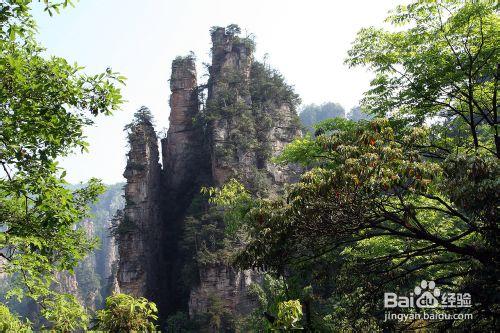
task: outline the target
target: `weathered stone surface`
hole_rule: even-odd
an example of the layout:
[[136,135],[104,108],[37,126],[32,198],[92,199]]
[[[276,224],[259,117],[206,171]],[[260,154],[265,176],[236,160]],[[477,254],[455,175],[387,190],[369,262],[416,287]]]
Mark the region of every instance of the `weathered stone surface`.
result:
[[[251,101],[249,88],[251,67],[253,59],[252,49],[240,39],[232,34],[227,32],[225,28],[217,28],[211,33],[212,43],[212,64],[210,68],[210,76],[208,84],[208,94],[207,105],[215,105],[221,109],[231,107],[231,114],[225,115],[217,115],[210,125],[210,133],[212,176],[215,184],[221,185],[238,170],[249,173],[251,166],[255,164],[255,152],[250,149],[242,149],[235,140],[235,135],[245,131],[245,135],[251,137],[255,135],[255,129],[250,118]],[[230,101],[227,97],[228,92],[234,100]],[[243,123],[247,125],[244,129],[240,128]],[[208,112],[214,112],[209,108]]]
[[189,293],[181,279],[184,260],[183,253],[180,242],[186,212],[193,198],[199,191],[201,185],[208,176],[208,162],[204,145],[203,129],[195,124],[194,120],[199,112],[198,90],[194,57],[177,57],[172,63],[172,72],[170,80],[170,90],[171,88],[169,126],[166,138],[162,139],[163,187],[161,195],[162,209],[162,247],[160,251],[160,260],[162,268],[159,273],[161,283],[158,290],[159,297],[157,303],[162,314],[183,310],[187,307]]
[[[208,313],[212,298],[222,300],[224,308],[234,314],[248,314],[255,305],[254,301],[248,294],[248,288],[253,283],[260,283],[261,275],[254,271],[239,271],[223,263],[197,265],[196,259],[182,248],[181,242],[190,206],[202,186],[222,186],[230,177],[236,177],[252,189],[256,177],[263,177],[268,195],[278,193],[286,183],[294,180],[294,169],[275,165],[269,159],[280,153],[285,145],[300,135],[296,112],[285,102],[271,100],[265,101],[265,110],[253,106],[251,87],[252,81],[253,46],[245,39],[240,38],[222,28],[212,30],[212,63],[209,69],[208,94],[205,108],[200,110],[194,60],[190,57],[177,58],[172,64],[169,128],[166,137],[161,141],[163,168],[160,182],[156,151],[156,138],[152,127],[132,128],[131,146],[125,176],[127,180],[125,195],[127,203],[124,212],[123,222],[133,221],[139,229],[122,235],[119,240],[120,265],[118,271],[118,282],[121,291],[135,295],[148,297],[159,304],[161,318],[180,310],[188,311],[191,318]],[[186,266],[195,267],[195,283],[187,284],[180,279]],[[267,117],[267,125],[263,126],[262,116]],[[201,125],[193,121],[203,119]]]
[[248,287],[253,283],[261,283],[262,278],[260,274],[251,270],[239,271],[230,266],[222,265],[211,265],[200,268],[200,284],[190,292],[189,311],[190,318],[209,311],[211,298],[215,296],[219,299],[224,300],[224,306],[230,313],[239,314],[248,314],[253,308],[255,300],[248,295]]
[[[213,184],[221,187],[230,177],[236,177],[252,188],[257,174],[261,174],[266,179],[268,196],[283,189],[284,184],[294,180],[294,171],[289,167],[279,166],[269,162],[270,158],[278,155],[286,145],[302,134],[297,124],[297,116],[287,103],[275,104],[270,102],[265,112],[271,119],[271,126],[264,128],[256,114],[256,110],[252,108],[252,100],[250,91],[252,62],[253,58],[251,45],[227,32],[224,28],[218,28],[212,32],[212,62],[208,87],[207,113],[224,111],[228,106],[225,99],[227,95],[236,96],[229,107],[231,112],[214,115],[208,131],[210,146]],[[255,300],[249,297],[247,292],[250,285],[261,281],[261,275],[254,271],[238,271],[223,264],[200,268],[200,284],[190,292],[189,311],[190,317],[206,313],[211,299],[214,296],[223,301],[226,308],[236,314],[247,314],[255,305]],[[270,156],[260,158],[257,147],[268,147]]]
[[152,125],[148,123],[140,123],[133,126],[129,135],[130,150],[128,156],[128,160],[124,176],[127,180],[125,191],[126,202],[121,229],[118,239],[119,261],[117,276],[121,292],[137,296],[148,296],[152,294],[157,286],[158,253],[160,246],[161,232],[159,203],[161,182],[161,169],[158,150],[157,137]]
[[270,159],[278,156],[283,151],[284,147],[296,138],[301,136],[301,128],[297,126],[296,115],[287,104],[280,104],[269,110],[269,113],[273,121],[273,125],[269,130],[262,133],[263,141],[269,144],[271,152],[271,157],[263,162],[265,169],[272,180],[269,195],[283,190],[285,184],[297,181],[299,168],[291,165],[284,166],[269,162]]
[[99,198],[99,202],[91,207],[92,218],[84,220],[78,224],[79,228],[83,229],[89,238],[96,238],[99,243],[96,249],[87,255],[75,268],[75,272],[71,274],[67,272],[58,273],[57,278],[58,283],[56,287],[58,290],[70,293],[77,297],[84,306],[89,309],[94,310],[101,308],[106,297],[114,291],[117,291],[116,271],[117,249],[114,238],[110,234],[110,230],[112,218],[115,212],[123,207],[122,190],[115,190],[122,186],[118,184],[112,186]]
[[199,159],[202,141],[202,136],[197,132],[192,120],[198,113],[197,79],[194,59],[188,56],[184,58],[180,57],[173,61],[170,83],[171,88],[169,126],[167,136],[162,142],[162,156],[165,178],[169,190],[174,191],[178,191],[194,181],[193,172]]
[[79,292],[78,287],[78,283],[76,279],[75,275],[71,274],[66,271],[62,272],[55,272],[55,279],[58,283],[54,286],[55,290],[61,293],[66,293],[74,295],[77,299],[81,300],[82,298]]

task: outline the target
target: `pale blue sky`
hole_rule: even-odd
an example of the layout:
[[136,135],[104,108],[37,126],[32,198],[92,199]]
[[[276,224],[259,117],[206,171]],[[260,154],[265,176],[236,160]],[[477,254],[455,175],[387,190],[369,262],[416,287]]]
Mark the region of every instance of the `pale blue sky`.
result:
[[332,101],[341,103],[347,110],[357,104],[368,85],[371,74],[361,69],[349,69],[343,63],[346,53],[360,28],[372,25],[380,25],[388,12],[401,2],[396,0],[308,0],[141,0],[80,0],[75,7],[65,10],[59,15],[50,17],[35,10],[39,28],[38,38],[51,54],[61,56],[85,66],[88,73],[96,73],[110,67],[129,78],[122,94],[128,102],[112,116],[98,118],[95,126],[86,130],[90,147],[90,154],[76,154],[62,161],[62,166],[67,169],[69,182],[85,181],[94,175],[108,183],[123,181],[122,175],[125,165],[126,144],[123,126],[130,121],[135,110],[142,105],[148,106],[155,116],[157,129],[168,127],[170,62],[178,55],[184,55],[193,50],[197,56],[200,80],[204,80],[201,62],[209,62],[210,37],[208,31],[213,25],[225,26],[232,23],[239,24],[243,31],[255,34],[257,45],[256,58],[260,59],[268,52],[268,62],[283,73],[289,83],[294,85],[305,104]]

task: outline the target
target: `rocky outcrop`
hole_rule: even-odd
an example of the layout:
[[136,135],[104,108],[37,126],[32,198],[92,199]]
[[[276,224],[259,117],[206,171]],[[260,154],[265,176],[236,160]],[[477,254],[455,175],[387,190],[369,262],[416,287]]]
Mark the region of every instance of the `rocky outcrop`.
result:
[[173,61],[170,83],[171,94],[170,99],[170,106],[171,110],[169,118],[169,126],[166,138],[162,139],[162,157],[164,172],[164,180],[169,190],[178,192],[191,186],[195,182],[197,177],[193,177],[195,169],[200,162],[203,140],[202,133],[199,132],[193,121],[197,115],[199,110],[199,103],[197,93],[197,83],[195,62],[193,57],[188,56],[186,57],[179,57]]
[[182,280],[182,270],[187,259],[180,243],[187,211],[195,195],[199,193],[201,186],[210,180],[210,167],[203,126],[194,120],[200,115],[195,61],[192,56],[177,57],[172,63],[172,71],[170,81],[171,94],[170,99],[170,105],[169,126],[166,138],[162,139],[163,187],[161,195],[162,209],[162,234],[161,263],[164,268],[160,273],[161,286],[158,290],[159,295],[165,296],[156,298],[156,302],[164,313],[171,313],[185,308],[188,302],[189,292]]
[[161,167],[159,163],[159,157],[157,137],[152,124],[148,121],[140,121],[130,127],[129,139],[130,149],[126,168],[124,175],[127,181],[125,188],[126,203],[122,220],[117,231],[120,257],[117,276],[121,292],[137,296],[149,296],[153,294],[157,285],[158,255],[160,247],[161,232],[159,203],[161,183]]
[[248,294],[248,288],[253,282],[261,283],[261,274],[251,270],[239,271],[230,266],[220,264],[200,268],[200,283],[198,287],[191,292],[189,303],[189,316],[194,317],[201,314],[207,313],[210,309],[212,299],[215,297],[224,301],[225,308],[231,313],[238,314],[247,314],[254,308],[255,300]]
[[[229,178],[237,178],[253,193],[259,195],[271,195],[280,191],[284,184],[294,180],[294,170],[271,163],[270,159],[280,153],[285,145],[300,135],[300,127],[294,106],[296,95],[278,74],[253,59],[254,41],[238,36],[237,30],[214,27],[211,33],[212,45],[212,62],[207,85],[198,87],[194,60],[192,56],[175,58],[172,65],[169,127],[166,138],[161,140],[163,170],[157,163],[156,135],[150,122],[136,121],[130,128],[130,150],[125,175],[127,182],[125,192],[126,204],[119,230],[119,256],[118,283],[121,291],[135,295],[145,296],[158,303],[162,319],[178,311],[188,312],[191,319],[206,316],[215,302],[228,314],[248,314],[254,306],[254,301],[248,294],[249,285],[262,281],[260,274],[251,270],[239,271],[215,255],[208,261],[202,261],[198,256],[199,246],[205,246],[206,242],[217,243],[216,238],[223,234],[220,217],[213,213],[208,202],[199,196],[201,186],[222,186]],[[199,97],[207,87],[207,101]],[[204,239],[202,233],[215,235]]]
[[[242,181],[248,184],[258,167],[256,146],[258,143],[255,120],[252,110],[252,103],[250,89],[253,45],[248,39],[241,39],[224,28],[217,28],[212,31],[212,64],[209,70],[210,74],[208,86],[207,112],[208,116],[208,140],[211,154],[210,156],[212,183],[216,186],[221,186],[230,178],[236,176]],[[252,283],[261,281],[259,274],[251,271],[240,272],[225,264],[216,264],[206,265],[199,267],[199,284],[191,290],[189,302],[189,313],[191,317],[204,314],[208,312],[213,299],[223,300],[224,307],[231,313],[246,314],[253,307],[254,301],[249,297],[247,292],[249,287]]]
[[91,218],[84,221],[79,225],[86,231],[88,237],[97,238],[99,244],[93,253],[89,254],[77,267],[75,271],[79,292],[86,307],[95,310],[103,307],[105,298],[115,291],[116,271],[116,263],[118,255],[118,251],[115,241],[110,232],[114,215],[123,208],[124,203],[123,196],[123,184],[120,183],[107,186],[107,190],[100,196],[98,201],[91,208]]
[[250,77],[250,72],[253,59],[252,52],[252,46],[245,39],[241,39],[231,33],[226,32],[225,28],[220,27],[213,30],[211,35],[212,43],[212,64],[209,70],[210,74],[208,85],[208,93],[207,106],[208,112],[212,114],[214,119],[210,124],[211,163],[213,180],[216,185],[223,184],[230,176],[235,174],[238,170],[248,174],[250,165],[255,164],[255,150],[250,149],[251,141],[255,135],[255,129],[251,114]]
[[[249,39],[242,39],[223,28],[216,28],[212,33],[212,64],[209,70],[210,76],[208,87],[207,111],[209,122],[207,131],[211,157],[212,183],[216,186],[221,186],[229,179],[235,177],[244,183],[249,190],[256,194],[272,195],[282,190],[284,185],[288,182],[294,181],[296,173],[291,167],[280,166],[270,162],[271,158],[280,154],[286,144],[301,135],[296,113],[289,103],[272,94],[267,97],[261,92],[262,79],[269,79],[258,76],[268,73],[266,68],[261,64],[253,62],[253,45]],[[248,314],[255,305],[255,300],[249,297],[249,288],[252,283],[261,283],[262,275],[252,270],[239,271],[224,263],[199,266],[199,284],[190,291],[189,312],[191,317],[208,313],[213,298],[223,300],[224,307],[231,313],[241,315]]]
[[54,287],[57,292],[61,293],[65,293],[73,295],[82,302],[82,296],[80,292],[79,293],[78,283],[75,275],[65,271],[62,272],[55,272],[55,280],[58,283]]
[[101,241],[101,246],[96,252],[95,258],[96,272],[100,281],[101,304],[105,299],[105,298],[113,293],[119,291],[116,276],[118,257],[118,246],[117,246],[114,238],[109,233],[109,229],[110,225],[109,224],[104,233],[102,233],[99,237]]

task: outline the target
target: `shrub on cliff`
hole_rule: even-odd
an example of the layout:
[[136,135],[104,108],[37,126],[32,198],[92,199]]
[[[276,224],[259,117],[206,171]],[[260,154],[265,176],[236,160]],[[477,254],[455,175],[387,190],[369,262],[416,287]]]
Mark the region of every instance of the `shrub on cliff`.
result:
[[150,110],[150,109],[145,106],[141,106],[134,114],[134,117],[132,122],[128,124],[124,127],[124,130],[130,130],[135,126],[139,125],[140,124],[153,125],[154,123],[154,118]]
[[157,309],[155,303],[151,302],[144,298],[135,298],[132,296],[124,294],[114,294],[106,298],[105,309],[97,311],[96,318],[96,324],[95,329],[110,332],[156,332],[157,330],[155,323],[157,319]]
[[0,303],[0,332],[11,332],[24,333],[28,333],[32,332],[31,328],[29,323],[24,323],[16,316],[10,312],[8,308],[4,305]]

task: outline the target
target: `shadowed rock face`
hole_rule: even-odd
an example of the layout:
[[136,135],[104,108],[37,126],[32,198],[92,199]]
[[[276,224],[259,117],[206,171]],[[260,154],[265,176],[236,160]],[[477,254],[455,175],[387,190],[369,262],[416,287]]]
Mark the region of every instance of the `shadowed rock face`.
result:
[[162,245],[160,257],[162,268],[159,274],[162,283],[158,291],[163,297],[158,298],[157,303],[161,312],[169,314],[179,310],[186,310],[189,294],[188,290],[181,279],[183,267],[187,259],[182,251],[180,241],[182,237],[183,228],[188,209],[194,196],[200,192],[200,187],[210,182],[210,163],[203,126],[197,125],[194,120],[198,115],[199,111],[198,91],[194,58],[187,56],[173,61],[170,83],[171,88],[169,126],[166,138],[162,139],[163,187],[161,195],[162,209]]
[[[277,166],[270,162],[270,158],[280,153],[285,145],[300,135],[297,116],[291,106],[284,102],[270,100],[257,107],[253,103],[252,89],[253,45],[222,28],[212,30],[212,64],[209,69],[208,95],[205,107],[201,111],[194,59],[190,57],[178,58],[172,63],[169,127],[167,137],[161,140],[163,169],[159,167],[155,133],[150,123],[132,127],[130,151],[125,175],[127,182],[125,191],[126,203],[122,224],[132,221],[137,227],[119,238],[119,256],[118,283],[122,292],[148,297],[158,304],[162,319],[179,310],[188,312],[191,318],[206,313],[213,297],[223,300],[223,307],[233,314],[246,314],[253,308],[254,303],[247,293],[250,284],[262,280],[259,273],[252,271],[239,271],[228,265],[220,263],[193,265],[196,259],[183,248],[181,242],[190,206],[202,186],[220,186],[233,177],[240,179],[250,190],[255,192],[256,173],[265,184],[268,195],[279,192],[285,183],[293,181],[294,172],[288,168]],[[182,281],[183,268],[190,264],[196,268],[193,286]]]

